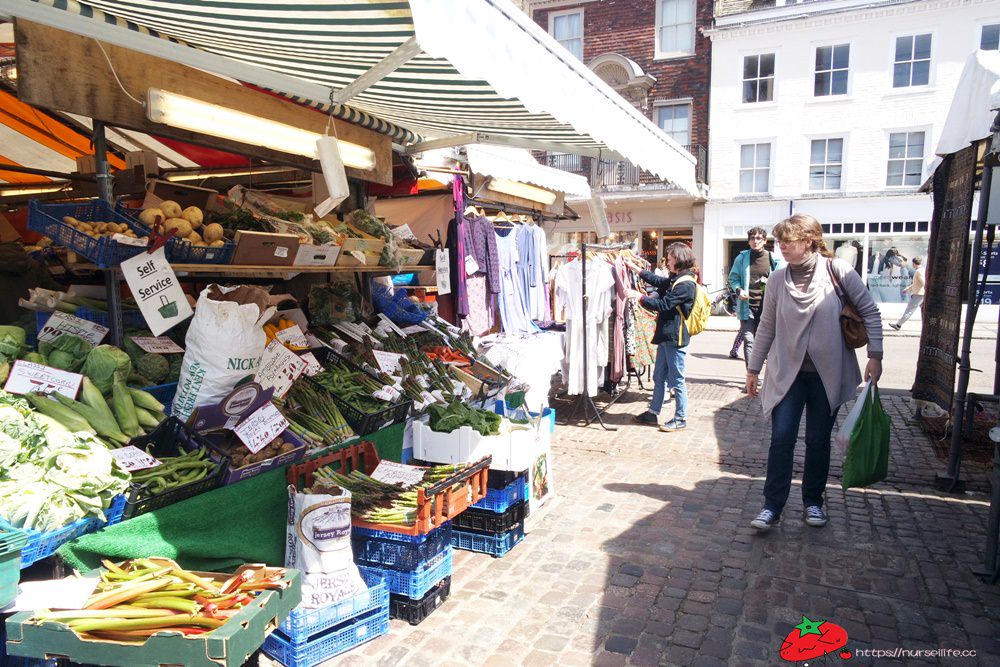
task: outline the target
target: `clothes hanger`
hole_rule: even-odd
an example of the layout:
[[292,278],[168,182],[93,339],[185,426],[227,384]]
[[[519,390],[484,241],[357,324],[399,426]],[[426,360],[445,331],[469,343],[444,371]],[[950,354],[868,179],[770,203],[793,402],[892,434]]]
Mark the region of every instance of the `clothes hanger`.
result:
[[479,215],[479,210],[473,205],[468,205],[465,209],[462,216],[474,216]]

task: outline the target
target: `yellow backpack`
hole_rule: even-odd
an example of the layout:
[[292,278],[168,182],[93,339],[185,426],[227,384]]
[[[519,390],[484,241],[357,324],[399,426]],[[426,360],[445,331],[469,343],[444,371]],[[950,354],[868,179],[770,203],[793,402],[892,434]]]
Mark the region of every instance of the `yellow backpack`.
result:
[[[696,287],[694,303],[690,313],[685,320],[689,335],[694,336],[704,331],[707,326],[711,312],[711,301],[705,287],[697,282],[693,276],[682,276],[675,281],[674,285],[687,281],[694,282]],[[683,317],[683,312],[680,306],[677,306],[678,311]]]

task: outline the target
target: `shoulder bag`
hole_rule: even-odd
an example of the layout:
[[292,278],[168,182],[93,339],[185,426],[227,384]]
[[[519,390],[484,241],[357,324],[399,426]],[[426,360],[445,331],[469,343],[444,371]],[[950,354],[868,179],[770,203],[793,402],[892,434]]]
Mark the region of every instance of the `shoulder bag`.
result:
[[836,293],[841,301],[842,307],[840,315],[840,323],[844,341],[848,348],[855,349],[868,345],[868,335],[864,320],[858,312],[843,289],[832,267],[832,261],[827,259],[826,263],[828,272]]

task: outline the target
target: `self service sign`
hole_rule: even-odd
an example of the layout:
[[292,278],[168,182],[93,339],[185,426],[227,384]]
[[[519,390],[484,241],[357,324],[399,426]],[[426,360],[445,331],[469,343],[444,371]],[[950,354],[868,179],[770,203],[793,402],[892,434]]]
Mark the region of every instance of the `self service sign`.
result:
[[193,312],[173,270],[165,258],[164,250],[162,247],[151,253],[144,253],[122,262],[121,267],[124,277],[150,330],[155,337],[191,316]]

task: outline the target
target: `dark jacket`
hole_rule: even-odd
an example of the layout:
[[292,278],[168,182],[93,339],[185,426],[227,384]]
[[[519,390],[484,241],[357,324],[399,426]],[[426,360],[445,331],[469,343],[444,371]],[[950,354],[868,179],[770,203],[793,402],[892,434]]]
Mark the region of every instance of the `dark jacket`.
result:
[[29,288],[40,287],[56,290],[64,289],[61,285],[53,279],[47,268],[32,259],[19,243],[1,243],[0,248],[0,323],[5,325],[14,323],[29,312],[18,305],[18,299],[29,297]]
[[680,347],[686,347],[691,339],[685,321],[693,309],[696,293],[696,283],[692,281],[684,281],[674,285],[677,278],[687,275],[696,279],[694,272],[689,270],[667,277],[661,277],[650,271],[640,272],[640,278],[656,288],[658,293],[656,297],[649,296],[641,298],[639,302],[642,307],[657,313],[656,329],[651,342],[657,344],[668,342]]

